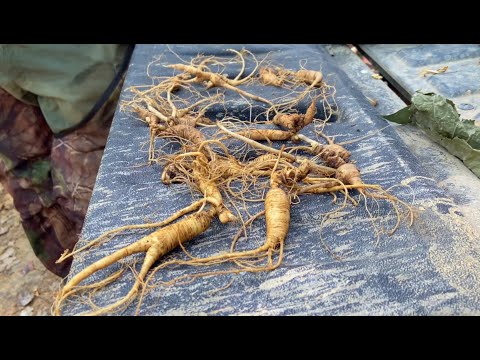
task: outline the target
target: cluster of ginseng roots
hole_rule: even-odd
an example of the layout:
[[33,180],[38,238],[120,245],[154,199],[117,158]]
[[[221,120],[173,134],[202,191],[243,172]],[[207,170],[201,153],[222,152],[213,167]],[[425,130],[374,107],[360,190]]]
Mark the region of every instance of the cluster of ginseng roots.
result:
[[[148,163],[161,166],[161,182],[166,186],[185,185],[198,200],[159,223],[128,225],[111,230],[71,252],[64,253],[58,262],[97,246],[122,232],[138,229],[157,228],[154,232],[96,261],[68,279],[59,292],[52,309],[54,314],[60,315],[64,300],[81,299],[92,308],[84,315],[98,315],[122,310],[140,295],[137,312],[146,291],[156,286],[188,282],[200,277],[231,273],[269,271],[281,265],[284,253],[284,244],[289,229],[291,206],[300,204],[302,196],[323,194],[332,195],[335,203],[339,193],[344,198],[339,208],[326,214],[324,218],[348,206],[348,202],[357,206],[359,202],[351,194],[358,191],[368,211],[367,198],[375,201],[384,200],[390,204],[396,217],[395,225],[388,230],[389,235],[395,232],[404,217],[413,222],[413,213],[410,206],[376,184],[366,184],[361,180],[360,171],[351,160],[351,153],[324,133],[324,126],[336,108],[334,100],[335,88],[327,84],[321,71],[302,69],[294,71],[270,64],[267,58],[260,61],[247,50],[231,50],[232,56],[221,57],[200,55],[187,62],[164,65],[172,70],[171,76],[153,78],[154,84],[129,88],[133,95],[131,99],[122,103],[122,110],[131,112],[148,126],[150,136],[148,142]],[[110,266],[135,253],[146,253],[140,269],[130,266],[135,275],[135,282],[126,295],[106,306],[98,306],[92,298],[95,293],[121,277],[124,267],[99,282],[85,284],[85,280],[98,271]],[[223,224],[239,224],[240,229],[233,239],[229,251],[198,258],[189,253],[183,244],[199,236],[210,227],[215,218]],[[258,115],[246,122],[232,116],[225,116],[220,119],[209,115],[214,106],[223,106],[226,115],[225,95],[227,91],[236,94],[251,105],[261,103],[263,120],[259,120]],[[236,250],[236,242],[249,226],[260,217],[265,217],[266,237],[262,245],[248,250]],[[159,270],[175,266],[203,268],[225,263],[232,264],[227,268],[197,271],[168,280],[153,282],[154,276]],[[268,99],[250,92],[248,84],[277,87],[288,90],[287,94],[275,99]],[[240,67],[239,73],[233,79],[224,74],[224,70],[232,63]],[[163,257],[179,246],[187,256],[183,258],[173,257],[165,261]],[[249,203],[264,203],[264,209],[254,214],[249,213]],[[314,140],[299,132],[306,127],[314,127],[317,136]],[[301,101],[309,103],[304,112],[297,110]],[[371,217],[377,238],[382,232]],[[324,116],[321,120],[316,118],[319,107]],[[163,258],[162,262],[151,271],[154,263]],[[252,64],[247,72],[247,62]]]

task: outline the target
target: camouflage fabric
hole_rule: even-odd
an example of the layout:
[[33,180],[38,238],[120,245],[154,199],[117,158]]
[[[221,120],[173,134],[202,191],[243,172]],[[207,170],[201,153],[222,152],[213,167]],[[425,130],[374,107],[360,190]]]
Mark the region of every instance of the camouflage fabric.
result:
[[23,226],[35,253],[48,269],[60,276],[66,276],[70,267],[70,261],[59,264],[54,263],[65,249],[72,249],[78,239],[92,192],[96,176],[121,88],[121,82],[109,98],[90,120],[75,130],[63,136],[55,137],[47,123],[39,107],[21,102],[4,90],[0,89],[0,179],[5,188],[13,197],[15,206],[21,216]]

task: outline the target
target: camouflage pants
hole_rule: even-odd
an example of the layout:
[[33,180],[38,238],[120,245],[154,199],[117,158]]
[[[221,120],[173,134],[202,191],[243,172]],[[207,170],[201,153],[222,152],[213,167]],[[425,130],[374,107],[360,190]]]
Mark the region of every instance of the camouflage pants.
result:
[[55,137],[45,121],[40,109],[21,102],[0,88],[0,181],[13,198],[15,207],[19,211],[24,229],[36,255],[49,270],[62,277],[67,275],[72,260],[58,264],[54,263],[65,249],[72,249],[78,239],[91,195],[116,105],[121,86],[119,85],[114,93],[93,118],[79,128],[61,137]]

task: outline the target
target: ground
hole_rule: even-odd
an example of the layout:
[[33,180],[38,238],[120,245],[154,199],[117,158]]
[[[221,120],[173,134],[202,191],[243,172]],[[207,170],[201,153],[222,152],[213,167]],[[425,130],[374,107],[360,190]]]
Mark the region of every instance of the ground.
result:
[[0,184],[0,315],[23,315],[27,316],[34,315],[50,315],[50,308],[52,304],[61,279],[47,270],[35,256],[21,225],[19,215],[13,206],[12,199]]

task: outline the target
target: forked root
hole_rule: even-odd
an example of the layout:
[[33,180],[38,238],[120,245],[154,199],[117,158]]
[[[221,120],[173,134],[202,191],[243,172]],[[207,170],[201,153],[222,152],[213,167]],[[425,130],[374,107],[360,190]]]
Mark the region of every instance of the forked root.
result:
[[71,278],[62,289],[57,296],[54,309],[55,315],[60,315],[62,302],[66,299],[74,292],[76,287],[84,280],[98,271],[107,267],[130,255],[142,252],[146,253],[141,269],[134,284],[126,296],[112,304],[83,315],[100,315],[114,310],[121,306],[126,304],[133,300],[147,273],[157,259],[168,253],[182,243],[191,240],[207,230],[216,214],[215,206],[207,210],[203,211],[189,216],[175,223],[162,228],[127,246],[101,259],[90,265]]

